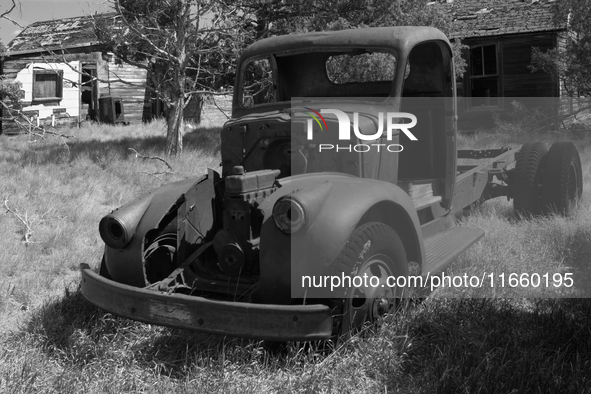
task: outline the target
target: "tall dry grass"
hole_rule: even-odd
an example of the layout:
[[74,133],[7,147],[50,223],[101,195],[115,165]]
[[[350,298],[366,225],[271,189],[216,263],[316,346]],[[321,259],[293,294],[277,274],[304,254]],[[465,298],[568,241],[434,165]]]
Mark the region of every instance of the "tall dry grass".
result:
[[[160,174],[168,169],[160,161],[137,159],[128,147],[146,155],[163,157],[164,125],[157,123],[143,126],[117,127],[93,126],[70,131],[78,137],[65,145],[58,139],[32,141],[26,136],[0,137],[0,196],[8,200],[9,207],[25,216],[32,229],[29,244],[22,242],[24,226],[11,212],[0,214],[0,392],[23,393],[219,392],[230,393],[288,392],[421,393],[591,392],[590,302],[584,299],[558,300],[532,299],[493,300],[483,299],[434,299],[407,302],[376,334],[354,338],[333,350],[314,344],[291,343],[277,348],[261,342],[187,332],[138,323],[107,314],[88,304],[80,295],[78,266],[82,261],[98,267],[102,248],[96,225],[102,215],[148,189],[170,181],[203,174],[207,167],[219,166],[219,142],[216,129],[201,129],[187,136],[185,153],[179,158],[168,159],[175,173]],[[506,268],[515,270],[572,269],[583,276],[590,259],[589,194],[586,190],[580,211],[574,219],[555,217],[518,221],[513,218],[510,204],[499,199],[487,202],[462,219],[462,224],[484,228],[488,235],[453,264],[453,271]],[[591,137],[554,134],[516,135],[481,133],[459,140],[463,147],[483,148],[517,144],[534,139],[546,141],[573,139],[581,152],[585,170],[585,185],[590,185]]]
[[[556,132],[511,134],[490,132],[484,132],[462,138],[459,142],[463,149],[473,148],[478,149],[494,146],[518,147],[525,141],[543,141],[550,147],[552,143],[566,140],[575,143],[581,155],[584,191],[580,207],[573,217],[566,218],[555,215],[519,220],[513,215],[512,202],[502,198],[494,199],[472,209],[461,221],[462,225],[483,228],[486,232],[485,240],[480,242],[459,258],[451,268],[457,273],[466,273],[479,276],[484,272],[497,274],[506,273],[526,274],[529,278],[533,274],[560,274],[564,279],[564,274],[571,273],[574,278],[574,287],[568,288],[551,280],[548,287],[544,283],[536,288],[523,289],[520,285],[514,288],[495,289],[495,296],[512,297],[591,297],[591,194],[588,189],[591,184],[591,135],[587,133],[560,133]],[[467,294],[477,295],[478,291]],[[455,294],[441,292],[450,296]]]
[[[0,332],[15,328],[19,316],[40,305],[49,297],[62,296],[64,288],[76,287],[78,280],[78,267],[83,261],[95,265],[103,247],[97,231],[97,222],[106,213],[145,191],[166,182],[198,176],[206,172],[207,167],[219,168],[219,143],[217,129],[201,129],[185,137],[185,154],[180,158],[166,159],[175,171],[171,173],[161,161],[138,159],[129,147],[146,156],[163,156],[165,139],[163,123],[156,122],[148,125],[106,127],[97,125],[67,131],[76,137],[66,140],[48,136],[46,140],[25,135],[0,138],[0,197],[12,211],[0,216],[0,236],[2,240],[0,251],[0,289],[3,310],[16,311],[21,313],[10,313],[7,319],[0,319]],[[23,235],[32,231],[28,243],[23,242]]]

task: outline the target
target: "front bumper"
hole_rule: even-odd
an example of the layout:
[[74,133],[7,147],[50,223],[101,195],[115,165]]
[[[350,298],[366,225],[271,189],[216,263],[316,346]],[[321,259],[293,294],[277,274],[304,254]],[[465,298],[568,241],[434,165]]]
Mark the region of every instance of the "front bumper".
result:
[[87,264],[81,264],[82,282],[82,294],[88,301],[102,309],[116,315],[147,323],[172,327],[246,338],[281,341],[300,340],[309,341],[329,338],[332,334],[332,320],[330,308],[324,305],[280,305],[244,303],[212,300],[201,297],[178,294],[171,294],[125,285],[103,277],[94,272]]

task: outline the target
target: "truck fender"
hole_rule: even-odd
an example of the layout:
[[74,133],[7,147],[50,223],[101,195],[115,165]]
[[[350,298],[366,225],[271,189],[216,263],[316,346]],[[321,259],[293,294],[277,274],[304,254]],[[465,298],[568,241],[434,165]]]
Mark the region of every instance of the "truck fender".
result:
[[[162,186],[125,205],[126,209],[130,209],[135,204],[141,205],[142,212],[136,214],[141,216],[133,232],[133,236],[128,244],[123,249],[115,249],[106,245],[104,254],[106,267],[111,278],[118,282],[137,287],[143,287],[147,284],[143,265],[144,239],[149,230],[158,228],[160,223],[172,210],[176,210],[185,201],[185,197],[192,189],[213,188],[214,172],[210,171],[208,175],[204,175],[200,177],[176,182]],[[211,209],[211,202],[203,201],[195,205],[204,209]],[[117,215],[117,211],[113,211],[109,216]],[[127,210],[120,210],[122,213]]]
[[[281,179],[282,187],[262,203],[260,208],[264,213],[260,247],[260,278],[258,287],[252,299],[258,302],[286,303],[292,298],[303,297],[302,276],[324,275],[335,260],[355,228],[364,223],[371,221],[378,221],[390,225],[400,236],[405,247],[408,260],[422,265],[424,258],[424,249],[418,216],[411,199],[400,187],[390,183],[338,174],[321,173],[304,175]],[[288,195],[293,196],[304,204],[309,216],[305,227],[290,236],[279,230],[275,224],[272,213],[275,202],[280,198]]]

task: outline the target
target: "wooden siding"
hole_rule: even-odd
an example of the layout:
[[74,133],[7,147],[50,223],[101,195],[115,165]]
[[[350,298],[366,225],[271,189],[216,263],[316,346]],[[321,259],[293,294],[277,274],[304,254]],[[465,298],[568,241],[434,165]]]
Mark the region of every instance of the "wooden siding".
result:
[[6,56],[4,64],[4,74],[9,79],[14,79],[17,73],[31,63],[40,63],[51,62],[55,63],[64,61],[67,62],[77,61],[86,62],[102,62],[100,54],[101,53],[95,52],[88,53],[86,51],[79,53],[69,53],[62,56],[51,56],[47,54],[34,53],[15,56]]
[[552,32],[512,36],[506,36],[475,38],[466,39],[463,43],[470,46],[496,44],[499,68],[498,73],[498,107],[484,108],[470,107],[470,74],[469,69],[464,77],[463,84],[458,85],[461,90],[459,94],[467,97],[459,97],[458,104],[458,126],[464,130],[472,130],[478,128],[488,128],[494,126],[493,117],[493,111],[498,113],[502,117],[505,111],[512,111],[512,99],[506,99],[512,97],[532,98],[524,101],[534,103],[541,101],[533,98],[552,97],[559,97],[560,91],[558,82],[554,80],[552,76],[542,71],[532,73],[528,66],[531,64],[531,53],[533,47],[538,47],[543,50],[554,48],[557,41],[557,32]]
[[[79,123],[80,101],[79,76],[77,71],[80,67],[80,63],[76,61],[65,63],[39,62],[28,62],[18,71],[11,62],[5,62],[11,72],[12,79],[21,83],[24,98],[21,100],[22,110],[28,113],[31,119],[40,124],[46,120],[49,124],[56,125],[56,119],[69,118],[67,123]],[[39,83],[39,74],[54,78],[48,81]],[[53,97],[42,97],[49,95]]]
[[[109,86],[109,95],[115,98],[122,98],[126,122],[136,123],[141,122],[144,111],[144,104],[146,97],[146,90],[145,85],[146,81],[147,71],[143,69],[125,64],[116,64],[112,59],[108,63],[108,77],[111,82]],[[116,80],[122,80],[126,82],[120,82]],[[105,94],[101,90],[101,95]]]
[[502,40],[502,49],[503,53],[502,62],[502,73],[503,77],[502,84],[503,97],[553,97],[558,96],[558,87],[557,82],[553,80],[552,76],[542,71],[532,73],[528,66],[531,64],[531,53],[533,47],[538,47],[542,50],[552,49],[555,45],[555,36],[552,34],[520,38],[514,38]]
[[207,126],[222,126],[229,118],[232,112],[232,95],[230,95],[206,97],[204,100],[201,115],[201,124]]

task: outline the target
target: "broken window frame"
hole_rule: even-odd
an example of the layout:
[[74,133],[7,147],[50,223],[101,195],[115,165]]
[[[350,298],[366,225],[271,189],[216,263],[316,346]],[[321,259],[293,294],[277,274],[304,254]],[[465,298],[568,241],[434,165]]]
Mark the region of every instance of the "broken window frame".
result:
[[[32,101],[37,102],[60,101],[63,97],[63,70],[34,69],[32,79],[33,79],[32,94]],[[53,96],[38,95],[39,93],[36,87],[41,82],[36,79],[40,75],[55,75],[55,95]],[[47,83],[51,80],[49,80],[43,82]]]
[[[469,80],[470,84],[469,89],[464,90],[465,95],[471,98],[467,100],[468,110],[487,110],[493,108],[499,108],[501,105],[501,98],[499,82],[500,76],[499,51],[499,46],[497,42],[488,42],[475,45],[471,45],[469,49]],[[493,96],[474,96],[474,85],[487,79],[493,81],[496,86],[497,95]],[[475,49],[480,49],[481,59],[481,69],[478,74],[475,74],[473,53]],[[484,47],[494,47],[494,62],[486,62]],[[487,72],[487,65],[494,64],[494,72],[490,72],[490,66]],[[490,100],[492,98],[495,100]]]

